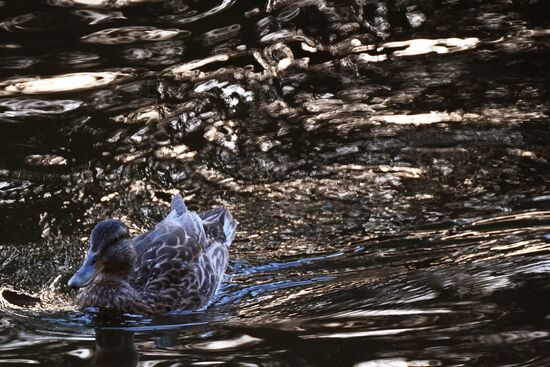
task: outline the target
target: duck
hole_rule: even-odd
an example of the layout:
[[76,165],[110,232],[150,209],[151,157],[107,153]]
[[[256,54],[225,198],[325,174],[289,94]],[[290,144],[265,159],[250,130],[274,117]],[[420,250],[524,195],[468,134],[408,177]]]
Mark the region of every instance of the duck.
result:
[[74,303],[80,308],[92,308],[111,312],[149,315],[181,310],[194,310],[204,308],[212,298],[223,279],[227,266],[229,249],[234,237],[238,223],[226,207],[214,208],[198,214],[188,209],[181,195],[175,195],[172,199],[170,213],[151,230],[132,238],[128,226],[118,219],[105,219],[96,224],[91,232],[87,252],[81,267],[73,275],[68,282],[69,287],[79,289]]

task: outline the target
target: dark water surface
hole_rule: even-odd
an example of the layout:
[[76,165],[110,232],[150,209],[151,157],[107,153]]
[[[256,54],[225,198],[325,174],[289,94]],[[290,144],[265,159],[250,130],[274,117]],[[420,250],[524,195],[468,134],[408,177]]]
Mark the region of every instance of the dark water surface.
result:
[[[119,366],[349,366],[372,367],[443,366],[550,366],[550,4],[544,0],[490,1],[370,0],[330,1],[178,0],[2,0],[0,10],[0,366],[34,364],[60,366],[112,365]],[[227,279],[208,309],[149,318],[128,316],[121,320],[99,320],[93,312],[80,313],[71,306],[74,293],[64,285],[83,257],[89,230],[104,217],[121,217],[136,234],[153,226],[167,211],[171,194],[182,191],[192,209],[201,210],[221,204],[229,207],[241,223],[233,246]]]

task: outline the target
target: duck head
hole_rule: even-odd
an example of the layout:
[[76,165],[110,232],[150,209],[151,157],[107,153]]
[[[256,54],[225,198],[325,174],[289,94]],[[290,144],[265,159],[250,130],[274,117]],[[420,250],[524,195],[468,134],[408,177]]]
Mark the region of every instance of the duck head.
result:
[[73,288],[78,288],[88,286],[100,273],[116,276],[123,278],[131,273],[134,267],[136,260],[136,253],[127,226],[119,220],[108,219],[100,222],[95,226],[91,233],[89,243],[89,248],[85,259],[81,267],[72,277],[67,284]]

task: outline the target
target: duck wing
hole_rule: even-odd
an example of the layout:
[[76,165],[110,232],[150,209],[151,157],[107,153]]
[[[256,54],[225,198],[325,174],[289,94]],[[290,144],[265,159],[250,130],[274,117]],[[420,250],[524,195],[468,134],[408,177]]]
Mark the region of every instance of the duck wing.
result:
[[198,215],[194,212],[188,210],[180,195],[176,195],[172,200],[170,213],[150,231],[135,238],[134,243],[138,257],[135,270],[131,280],[132,285],[154,309],[160,312],[176,309],[191,309],[203,306],[213,294],[223,276],[227,262],[227,251],[235,231],[236,223],[225,208],[217,208]]
[[168,241],[173,245],[180,246],[187,237],[201,245],[205,243],[205,233],[201,218],[194,212],[189,211],[180,195],[177,195],[172,198],[170,213],[150,231],[144,233],[133,239],[134,244],[138,257],[138,265],[140,259],[145,253],[154,250],[154,247],[160,246],[164,242]]

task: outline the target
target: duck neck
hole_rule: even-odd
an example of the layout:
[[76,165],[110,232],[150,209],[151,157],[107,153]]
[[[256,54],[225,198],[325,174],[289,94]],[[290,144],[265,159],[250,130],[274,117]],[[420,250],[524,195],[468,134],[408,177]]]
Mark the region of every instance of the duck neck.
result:
[[100,272],[95,278],[93,283],[99,284],[104,283],[109,283],[109,286],[112,286],[112,283],[121,283],[121,285],[128,285],[129,275],[129,274],[116,273]]

